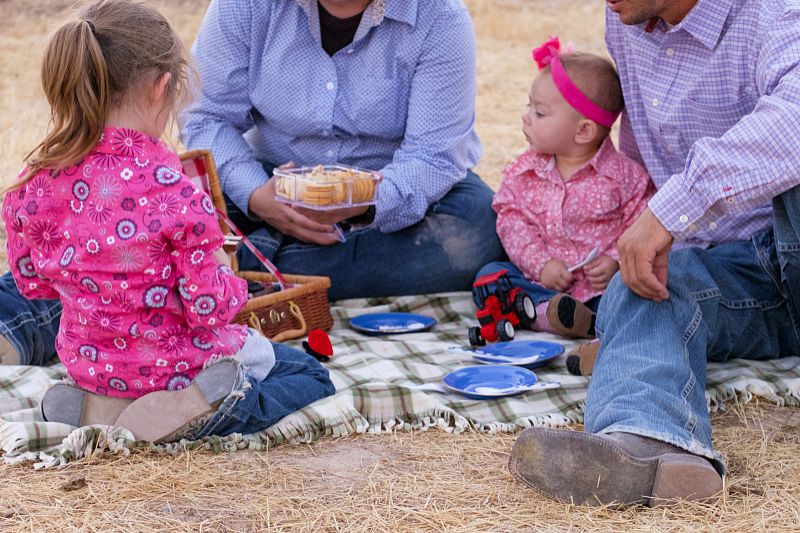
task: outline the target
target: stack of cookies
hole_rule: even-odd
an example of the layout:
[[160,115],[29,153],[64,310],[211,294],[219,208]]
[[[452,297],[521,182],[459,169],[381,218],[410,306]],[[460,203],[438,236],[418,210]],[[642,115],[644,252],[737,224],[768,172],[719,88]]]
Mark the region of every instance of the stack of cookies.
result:
[[276,186],[276,194],[286,200],[317,207],[340,205],[361,205],[371,202],[374,198],[376,190],[376,183],[381,178],[378,174],[342,166],[330,167],[319,165],[310,169],[294,169],[287,171],[276,171],[275,175],[278,179]]

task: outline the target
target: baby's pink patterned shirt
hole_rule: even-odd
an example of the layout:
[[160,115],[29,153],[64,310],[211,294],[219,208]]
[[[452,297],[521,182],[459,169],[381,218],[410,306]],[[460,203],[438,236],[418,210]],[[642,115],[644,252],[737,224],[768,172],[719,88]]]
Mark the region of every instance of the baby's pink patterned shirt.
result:
[[[493,201],[493,207],[497,214],[497,232],[510,259],[529,280],[539,283],[542,269],[550,259],[559,259],[570,265],[577,263],[587,256],[595,246],[600,246],[600,254],[619,260],[615,242],[647,206],[647,201],[654,191],[651,180],[643,167],[616,150],[608,137],[593,158],[565,182],[556,168],[554,156],[536,153],[529,150],[521,154],[504,172],[504,179]],[[591,287],[582,270],[576,270],[576,281],[567,292],[581,302],[603,293]]]
[[7,250],[9,264],[20,292],[28,298],[61,299],[63,310],[55,349],[71,377],[84,389],[108,396],[137,397],[153,391],[185,388],[209,360],[234,355],[245,342],[247,327],[230,323],[247,300],[247,283],[212,257],[224,240],[210,198],[182,175],[178,156],[160,141],[132,129],[106,128],[98,145],[79,163],[59,172],[42,170],[24,185],[5,196],[2,213],[8,235]]

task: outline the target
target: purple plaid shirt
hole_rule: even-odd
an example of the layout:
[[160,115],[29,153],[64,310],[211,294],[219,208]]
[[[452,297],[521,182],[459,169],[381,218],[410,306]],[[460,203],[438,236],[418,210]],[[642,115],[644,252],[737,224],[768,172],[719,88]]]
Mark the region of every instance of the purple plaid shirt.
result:
[[661,20],[648,32],[647,24],[624,26],[615,12],[606,12],[606,42],[620,72],[626,105],[620,133],[620,149],[645,165],[659,191],[648,203],[655,216],[684,245],[706,246],[727,241],[749,239],[753,233],[771,225],[771,198],[800,183],[800,3],[792,0],[700,0],[679,25],[670,28]]

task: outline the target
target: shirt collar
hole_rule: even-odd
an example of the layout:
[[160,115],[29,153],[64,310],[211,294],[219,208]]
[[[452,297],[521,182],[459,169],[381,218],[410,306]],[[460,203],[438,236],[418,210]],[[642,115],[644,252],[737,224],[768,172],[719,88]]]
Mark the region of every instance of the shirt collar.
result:
[[405,23],[413,27],[416,24],[418,11],[418,0],[373,0],[373,4],[380,3],[385,3],[385,17]]
[[[721,38],[723,29],[733,6],[733,0],[698,0],[696,4],[682,20],[672,28],[669,32],[683,30],[696,39],[704,46],[710,50],[714,49]],[[650,32],[657,27],[661,27],[662,30],[667,27],[663,20],[657,19],[652,19],[641,24],[644,32]]]
[[[418,0],[372,0],[364,12],[364,18],[369,22],[368,26],[373,27],[378,25],[386,18],[395,20],[406,23],[412,26],[416,25],[418,9]],[[317,0],[295,0],[310,18],[312,4],[315,8]]]
[[[581,172],[591,166],[597,173],[611,177],[614,177],[614,168],[613,161],[617,152],[609,134],[601,144],[595,155],[577,172]],[[555,165],[555,157],[550,154],[538,154],[533,152],[529,152],[529,156],[523,162],[523,168],[517,169],[520,171],[531,170],[541,177],[547,176],[553,169]]]
[[587,164],[584,168],[591,166],[600,174],[611,177],[614,177],[614,168],[613,162],[617,153],[617,151],[611,139],[611,135],[607,135],[600,147],[592,159]]
[[714,49],[722,36],[724,27],[732,7],[732,0],[699,0],[680,23],[675,26],[674,30],[682,29],[691,35],[708,49]]

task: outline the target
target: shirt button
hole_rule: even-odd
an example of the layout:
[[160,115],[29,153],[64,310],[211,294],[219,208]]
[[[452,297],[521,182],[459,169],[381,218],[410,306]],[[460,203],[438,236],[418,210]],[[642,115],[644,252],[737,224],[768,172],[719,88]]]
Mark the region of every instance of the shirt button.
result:
[[672,153],[672,149],[670,145],[665,145],[664,148],[666,152],[670,154]]
[[328,82],[326,85],[327,90],[333,90],[335,86],[333,82]]
[[351,54],[355,51],[351,48],[347,50],[347,54]]
[[330,132],[328,130],[324,129],[321,132],[322,136],[326,137],[329,136]]
[[659,104],[659,100],[657,98],[653,98],[652,101],[652,105],[654,106],[658,106]]
[[670,48],[667,48],[665,52],[667,56],[671,57],[674,56],[675,52],[674,49]]
[[711,222],[710,224],[709,222],[709,229],[711,230],[715,230],[717,228],[717,224],[715,222]]
[[682,223],[684,223],[688,222],[688,216],[686,215],[682,215],[679,217],[679,221]]
[[690,232],[696,232],[697,230],[697,226],[694,224],[690,224],[688,228]]
[[333,157],[334,155],[334,151],[332,150],[328,150],[326,153],[327,157]]

